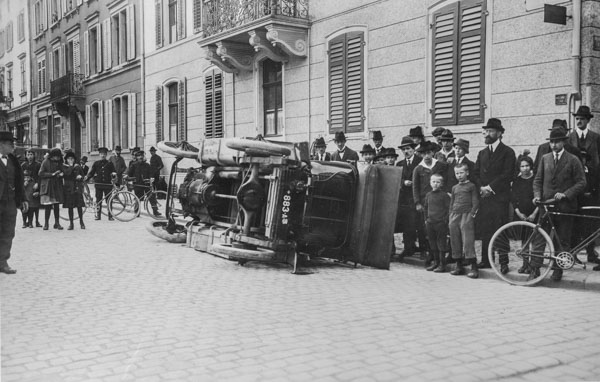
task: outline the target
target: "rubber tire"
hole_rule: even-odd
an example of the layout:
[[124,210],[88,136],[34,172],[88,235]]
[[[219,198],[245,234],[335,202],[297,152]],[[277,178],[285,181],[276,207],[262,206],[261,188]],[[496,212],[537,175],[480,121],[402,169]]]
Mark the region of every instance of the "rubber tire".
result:
[[[123,222],[127,222],[132,220],[138,217],[140,213],[141,204],[139,200],[135,194],[129,191],[119,191],[116,193],[111,195],[107,203],[109,207],[112,217],[118,220]],[[137,203],[137,213],[133,213],[124,215],[121,213],[115,213],[113,210],[113,203],[117,203],[117,200],[125,200],[126,202],[125,207],[126,205],[127,210],[132,209],[135,211]],[[128,204],[131,203],[131,206]]]
[[228,256],[232,260],[238,260],[271,261],[275,261],[275,252],[271,250],[263,248],[258,248],[254,250],[233,247],[230,244],[218,243],[217,244],[213,244],[208,247],[207,252],[216,254],[222,256]]
[[[144,202],[144,209],[148,215],[152,218],[156,220],[163,220],[167,219],[165,215],[165,210],[161,211],[161,210],[160,206],[158,209],[163,215],[159,216],[155,216],[150,201],[150,194],[147,194],[149,195],[145,197]],[[156,195],[164,195],[164,198],[160,199],[157,196],[157,202],[160,203],[166,204],[166,200],[167,192],[165,191],[160,190],[156,190],[151,192]]]
[[[494,248],[499,246],[500,239],[498,238],[505,236],[514,236],[507,233],[514,231],[520,232],[525,228],[533,230],[538,226],[530,222],[520,221],[516,221],[505,224],[495,232],[490,241],[488,248],[488,257],[491,267],[499,278],[513,285],[524,286],[532,286],[542,281],[552,269],[552,266],[555,260],[550,260],[550,263],[541,271],[539,276],[532,280],[526,281],[518,280],[508,277],[502,273],[499,266],[494,259]],[[554,246],[552,240],[546,231],[540,228],[538,231],[541,235],[549,249],[549,253],[554,253]],[[521,230],[517,228],[521,226]]]
[[178,233],[170,234],[166,230],[167,221],[151,221],[146,225],[146,229],[153,235],[168,242],[173,243],[186,243],[187,239],[187,232],[184,226],[177,224]]

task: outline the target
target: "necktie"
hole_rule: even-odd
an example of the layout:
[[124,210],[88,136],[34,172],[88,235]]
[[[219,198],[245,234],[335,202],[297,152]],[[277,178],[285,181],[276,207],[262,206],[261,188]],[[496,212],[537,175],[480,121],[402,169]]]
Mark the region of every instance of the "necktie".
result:
[[559,157],[558,158],[558,153],[554,153],[554,164],[556,165],[558,161]]
[[411,163],[411,161],[409,160],[407,160],[407,166],[410,167]]
[[493,145],[489,145],[489,149],[492,154],[493,152]]

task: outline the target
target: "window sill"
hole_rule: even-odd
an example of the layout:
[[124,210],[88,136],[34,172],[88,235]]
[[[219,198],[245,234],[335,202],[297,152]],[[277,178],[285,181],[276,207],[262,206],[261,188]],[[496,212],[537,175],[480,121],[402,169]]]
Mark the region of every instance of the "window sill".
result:
[[50,29],[52,30],[59,26],[60,24],[60,20],[58,20],[54,22],[50,25]]

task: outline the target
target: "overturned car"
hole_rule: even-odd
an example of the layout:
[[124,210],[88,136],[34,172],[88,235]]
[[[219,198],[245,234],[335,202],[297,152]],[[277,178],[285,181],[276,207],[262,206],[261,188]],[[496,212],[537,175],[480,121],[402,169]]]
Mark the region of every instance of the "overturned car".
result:
[[[295,272],[299,260],[323,258],[344,262],[352,262],[384,269],[389,269],[402,168],[390,166],[311,161],[308,142],[298,143],[267,141],[259,137],[255,139],[232,138],[206,139],[197,148],[185,142],[159,142],[157,146],[161,150],[176,157],[171,170],[165,215],[169,220],[163,224],[153,223],[149,232],[168,240],[177,237],[195,249],[242,263],[249,261],[283,262],[292,265]],[[178,163],[185,158],[195,159],[200,165],[188,169],[183,181],[177,181]]]

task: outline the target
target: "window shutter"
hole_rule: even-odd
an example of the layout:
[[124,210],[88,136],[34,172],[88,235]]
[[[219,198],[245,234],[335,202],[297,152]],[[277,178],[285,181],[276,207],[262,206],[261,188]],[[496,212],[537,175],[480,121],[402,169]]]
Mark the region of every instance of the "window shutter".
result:
[[54,78],[54,72],[53,68],[54,64],[53,56],[53,52],[51,50],[50,55],[50,59],[48,63],[49,74],[48,78],[49,76],[50,81],[56,80],[58,78]]
[[91,117],[91,106],[86,104],[85,109],[85,121],[86,127],[85,125],[86,132],[86,136],[87,152],[91,151],[91,127],[90,123]]
[[187,132],[186,103],[186,91],[187,79],[185,78],[179,82],[178,87],[178,126],[178,141],[187,141]]
[[185,12],[186,10],[185,4],[185,0],[177,0],[177,12],[176,19],[177,27],[176,25],[177,40],[180,40],[186,37],[186,28],[185,24],[186,16]]
[[60,46],[59,57],[59,67],[58,74],[59,72],[59,77],[66,75],[66,53],[65,44],[61,44]]
[[137,109],[136,100],[136,93],[129,93],[128,98],[128,139],[130,147],[135,147],[137,144],[137,117],[136,113]]
[[90,72],[90,67],[89,56],[90,58],[89,49],[89,32],[85,30],[84,35],[83,46],[84,54],[84,58],[85,76],[89,78]]
[[205,76],[205,138],[219,138],[223,137],[223,107],[222,72],[214,70]]
[[135,17],[134,6],[133,4],[126,7],[127,29],[127,59],[130,60],[134,59],[136,55],[136,49],[135,44],[136,46],[135,35]]
[[159,48],[163,46],[163,38],[162,5],[162,0],[155,0],[155,29],[156,37],[155,35],[156,43],[156,47]]
[[224,137],[223,116],[224,112],[223,111],[223,72],[216,72],[214,75],[214,114],[213,119],[214,123],[213,138],[220,138]]
[[105,101],[105,105],[106,121],[105,123],[106,127],[106,144],[109,150],[112,150],[113,146],[113,121],[112,116],[113,114],[112,109],[113,103],[111,99]]
[[66,8],[67,0],[62,0],[61,2],[62,8],[61,12],[58,12],[61,14],[60,18],[62,18],[62,15],[66,13],[67,11],[67,6]]
[[104,70],[111,68],[112,64],[111,50],[112,46],[111,37],[111,27],[110,23],[111,21],[109,17],[108,19],[104,20],[102,28],[103,34],[102,39],[102,43],[104,62]]
[[458,65],[457,110],[458,123],[470,123],[483,122],[484,116],[484,78],[485,18],[485,2],[479,1],[462,1],[460,12],[459,55]]
[[329,129],[331,134],[337,131],[356,132],[364,130],[364,56],[364,32],[352,32],[337,37],[330,41],[329,46]]
[[103,102],[99,100],[98,105],[98,124],[97,129],[98,147],[102,147],[105,146],[105,136],[104,117]]
[[79,38],[76,38],[73,42],[73,53],[72,51],[73,57],[73,72],[77,74],[81,74],[80,65],[80,45]]
[[102,61],[103,63],[102,56],[102,27],[101,23],[98,23],[96,27],[96,39],[97,37],[96,46],[96,73],[100,73],[102,70]]
[[202,0],[193,0],[193,32],[194,34],[198,33],[202,31]]
[[155,97],[156,105],[156,119],[155,124],[156,142],[163,141],[163,137],[162,108],[162,87],[157,85],[156,90],[156,99]]
[[433,20],[434,24],[433,31],[433,70],[432,93],[433,97],[432,104],[432,123],[434,126],[451,124],[456,124],[456,97],[455,92],[457,80],[456,66],[457,52],[458,3],[454,3],[441,9],[433,15]]
[[43,25],[42,29],[45,31],[48,27],[49,12],[48,11],[48,4],[47,0],[43,0],[42,13],[41,17],[41,21]]

